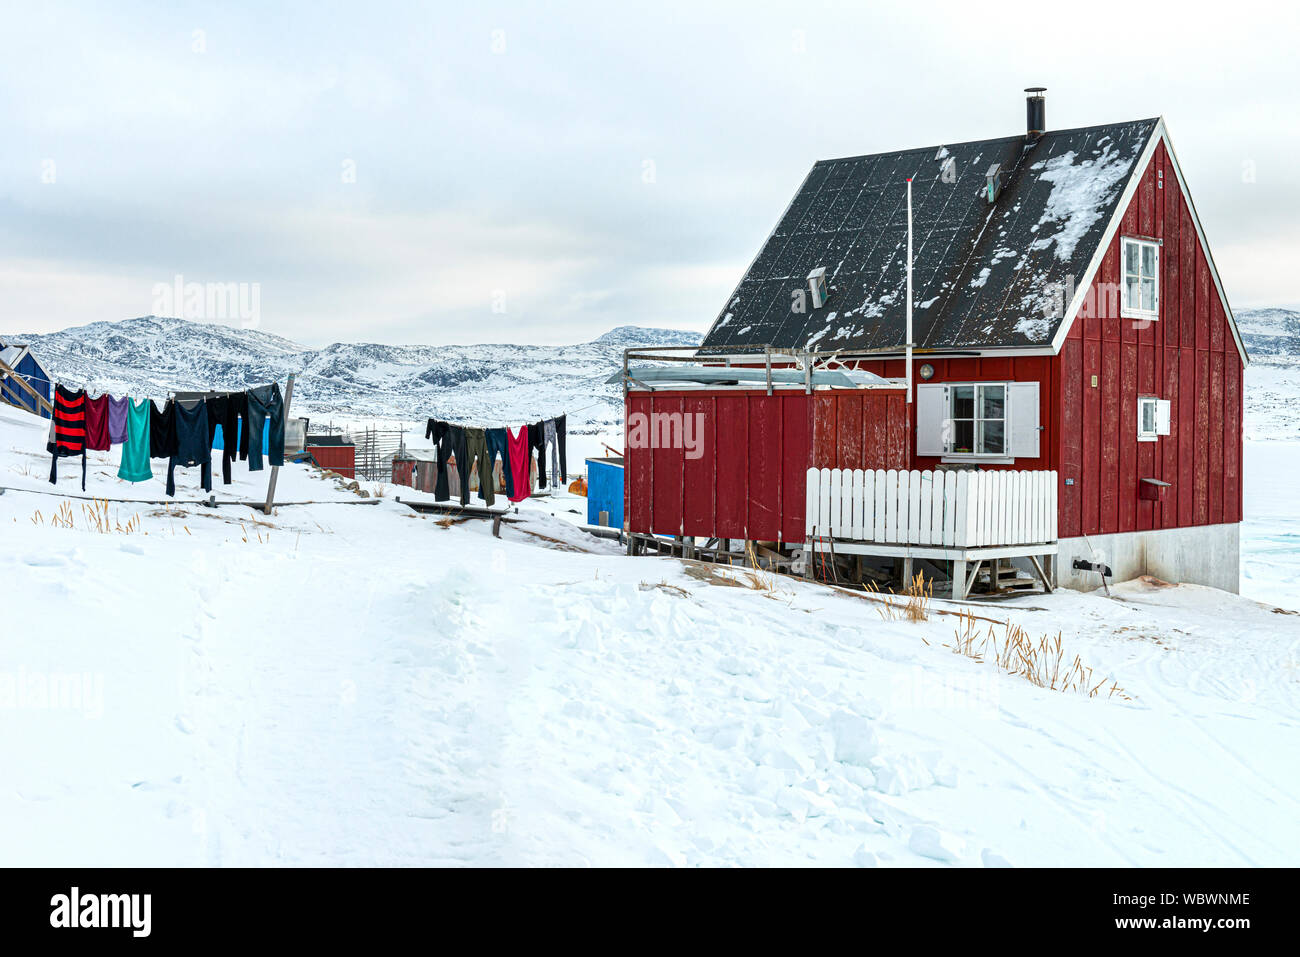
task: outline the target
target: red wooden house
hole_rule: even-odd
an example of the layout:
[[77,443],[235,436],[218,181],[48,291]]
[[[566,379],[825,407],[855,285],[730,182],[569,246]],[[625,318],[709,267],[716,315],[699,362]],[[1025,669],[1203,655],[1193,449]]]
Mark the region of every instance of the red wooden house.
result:
[[[874,389],[771,388],[628,391],[628,415],[653,409],[704,412],[704,456],[691,460],[673,448],[628,449],[628,530],[799,542],[804,538],[806,469],[1027,470],[1055,472],[1056,583],[1069,587],[1097,587],[1097,574],[1074,568],[1076,558],[1105,563],[1119,580],[1143,574],[1237,590],[1242,493],[1243,377],[1247,354],[1162,118],[1045,132],[1041,90],[1028,100],[1028,132],[1013,137],[817,162],[704,339],[701,355],[790,353],[795,364],[825,368],[828,358],[881,376]],[[913,402],[906,403],[907,180],[913,187]]]

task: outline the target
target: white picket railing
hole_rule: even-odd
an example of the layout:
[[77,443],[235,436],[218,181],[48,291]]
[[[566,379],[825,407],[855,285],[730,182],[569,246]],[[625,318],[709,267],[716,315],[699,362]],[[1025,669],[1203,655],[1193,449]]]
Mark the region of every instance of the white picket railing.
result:
[[1045,543],[1057,541],[1057,473],[1053,471],[953,471],[808,469],[807,478],[806,523],[807,538],[826,537],[867,542],[961,548]]

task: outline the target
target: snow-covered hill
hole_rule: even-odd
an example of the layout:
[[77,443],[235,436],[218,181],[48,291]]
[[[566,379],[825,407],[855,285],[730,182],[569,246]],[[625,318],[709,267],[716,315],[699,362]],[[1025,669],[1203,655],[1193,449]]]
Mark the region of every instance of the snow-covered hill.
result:
[[1284,356],[1300,360],[1300,311],[1280,308],[1244,309],[1235,313],[1240,333],[1252,360],[1270,356]]
[[1240,333],[1251,359],[1246,376],[1246,435],[1255,440],[1294,440],[1300,438],[1300,360],[1300,311],[1278,308],[1242,310],[1236,313]]
[[303,414],[419,421],[431,416],[458,421],[510,424],[582,409],[569,423],[569,431],[617,430],[622,414],[620,393],[603,381],[621,365],[623,348],[635,345],[695,345],[701,340],[698,333],[626,326],[616,328],[592,342],[567,346],[498,344],[447,346],[336,343],[317,350],[256,330],[152,316],[112,323],[98,322],[45,335],[13,335],[13,340],[27,342],[57,378],[103,390],[157,396],[169,390],[240,388],[297,374],[293,407]]

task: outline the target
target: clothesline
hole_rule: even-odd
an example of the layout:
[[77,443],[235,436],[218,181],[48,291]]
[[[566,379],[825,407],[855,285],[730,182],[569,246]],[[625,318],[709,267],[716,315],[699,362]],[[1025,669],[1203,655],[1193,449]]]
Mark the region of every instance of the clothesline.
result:
[[[595,402],[581,408],[551,416],[545,416],[533,418],[515,417],[509,421],[516,422],[516,426],[505,424],[487,424],[481,421],[473,422],[460,421],[440,418],[436,416],[428,417],[461,428],[508,428],[515,427],[519,424],[529,424],[576,414],[604,404],[600,402]],[[494,420],[494,422],[501,423],[507,420]]]

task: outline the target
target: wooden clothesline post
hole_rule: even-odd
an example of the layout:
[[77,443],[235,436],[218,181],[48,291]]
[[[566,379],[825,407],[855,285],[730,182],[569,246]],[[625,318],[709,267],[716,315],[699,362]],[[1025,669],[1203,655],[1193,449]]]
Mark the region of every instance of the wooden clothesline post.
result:
[[[271,515],[278,476],[279,466],[271,465],[266,502],[264,508],[264,514]],[[284,398],[284,408],[283,412],[284,426],[287,430],[295,376],[291,373],[288,377]],[[249,436],[251,442],[253,440],[253,436]]]

